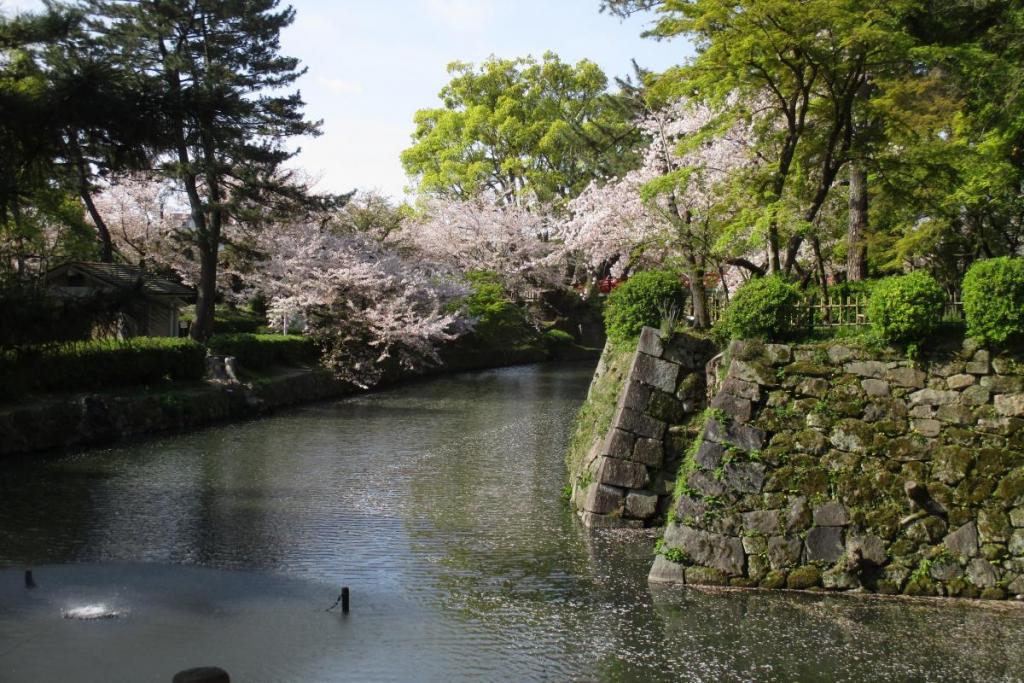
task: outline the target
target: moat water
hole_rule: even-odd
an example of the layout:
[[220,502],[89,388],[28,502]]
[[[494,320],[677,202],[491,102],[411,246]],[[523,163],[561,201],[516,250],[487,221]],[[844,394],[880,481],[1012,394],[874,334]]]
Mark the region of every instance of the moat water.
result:
[[[170,681],[176,670],[218,664],[239,681],[705,681],[1024,680],[1024,609],[983,607],[951,601],[915,601],[755,592],[705,592],[647,584],[653,539],[582,529],[560,496],[566,478],[563,454],[574,413],[585,396],[592,366],[572,364],[523,367],[445,377],[368,395],[295,409],[266,419],[69,454],[0,462],[0,681]],[[328,611],[343,584],[351,588],[351,612]],[[24,587],[24,569],[32,568],[36,588]]]

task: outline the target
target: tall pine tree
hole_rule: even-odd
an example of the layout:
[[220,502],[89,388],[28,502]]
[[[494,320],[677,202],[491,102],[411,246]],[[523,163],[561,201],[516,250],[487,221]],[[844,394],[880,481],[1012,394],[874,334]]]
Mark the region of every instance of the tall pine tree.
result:
[[319,123],[306,120],[302,114],[303,102],[298,92],[286,92],[304,72],[296,59],[280,55],[280,32],[294,21],[295,12],[290,6],[280,9],[278,0],[86,0],[85,6],[92,16],[91,28],[97,40],[114,55],[123,78],[159,98],[159,114],[151,124],[159,140],[159,170],[181,185],[188,199],[200,269],[193,338],[204,340],[212,333],[218,264],[226,221],[244,219],[258,205],[302,199],[306,188],[293,184],[280,167],[297,152],[286,149],[284,142],[292,136],[319,134]]

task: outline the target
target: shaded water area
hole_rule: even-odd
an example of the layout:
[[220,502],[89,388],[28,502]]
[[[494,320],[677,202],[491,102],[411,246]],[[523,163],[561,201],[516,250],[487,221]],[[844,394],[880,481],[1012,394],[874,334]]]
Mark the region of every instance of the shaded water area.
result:
[[[0,462],[0,681],[169,681],[176,670],[205,664],[221,665],[238,681],[493,680],[822,680],[1022,680],[1024,610],[981,608],[951,601],[904,601],[754,592],[712,593],[647,585],[652,539],[583,530],[560,498],[566,477],[562,456],[574,413],[585,395],[592,367],[574,364],[522,367],[440,378],[382,392],[293,410],[270,418],[62,456]],[[97,620],[63,619],[67,610],[101,606],[119,616]],[[326,611],[343,585],[352,586],[352,611],[348,616]],[[25,589],[22,571],[32,565],[38,587]]]

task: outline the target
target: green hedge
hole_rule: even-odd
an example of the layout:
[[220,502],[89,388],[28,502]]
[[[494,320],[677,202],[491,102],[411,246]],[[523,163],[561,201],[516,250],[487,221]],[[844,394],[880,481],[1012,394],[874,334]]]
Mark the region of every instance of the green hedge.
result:
[[797,330],[800,314],[801,295],[797,289],[778,275],[749,280],[737,290],[715,330],[716,336],[732,339],[762,339],[768,341],[783,339],[792,335]]
[[182,381],[199,380],[204,376],[206,350],[202,345],[187,339],[141,337],[124,341],[104,340],[77,342],[51,346],[22,347],[0,353],[0,397],[7,400],[32,392],[85,391],[117,386],[146,385],[168,380]]
[[686,296],[686,291],[677,273],[670,271],[644,271],[631,276],[627,281],[617,287],[609,294],[604,314],[606,332],[613,341],[626,341],[636,337],[644,326],[660,327],[663,312],[669,307],[673,305],[681,308]]
[[256,370],[278,365],[297,365],[313,363],[318,360],[319,352],[316,343],[311,337],[295,335],[246,334],[236,334],[214,335],[209,339],[207,345],[211,354],[234,356],[243,370]]
[[868,306],[868,315],[874,332],[885,342],[904,345],[918,345],[928,338],[938,327],[942,319],[945,300],[945,294],[935,279],[926,273],[916,271],[905,275],[890,277],[880,281],[874,286]]
[[962,292],[965,317],[969,334],[991,343],[1001,343],[1024,335],[1024,258],[1001,257],[978,261],[971,266],[963,281]]

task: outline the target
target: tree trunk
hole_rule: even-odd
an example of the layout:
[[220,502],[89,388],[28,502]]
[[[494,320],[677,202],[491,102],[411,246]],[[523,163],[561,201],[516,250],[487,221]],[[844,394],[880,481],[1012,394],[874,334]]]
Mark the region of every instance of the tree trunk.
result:
[[827,306],[829,297],[828,282],[818,236],[814,234],[811,238],[811,244],[816,263],[817,269],[818,281],[821,293],[825,313],[826,321],[830,315],[830,310]]
[[81,150],[78,145],[78,132],[69,132],[67,145],[73,155],[78,177],[78,186],[79,194],[93,222],[101,242],[101,261],[105,263],[113,263],[114,249],[110,232],[102,216],[97,209],[91,195],[87,164]]
[[704,278],[705,272],[703,266],[696,261],[698,260],[691,258],[691,266],[689,274],[690,284],[690,292],[693,304],[694,322],[694,326],[699,329],[706,329],[710,327],[710,317],[708,309],[707,293],[704,284]]
[[[222,197],[219,177],[213,172],[208,170],[205,176],[206,188],[209,193],[210,207],[205,216],[204,230],[200,232],[201,254],[201,266],[199,294],[196,307],[195,329],[191,336],[200,341],[206,341],[212,333],[214,322],[217,273],[222,226],[224,219],[224,210],[221,205]],[[201,131],[204,161],[208,169],[215,165],[216,151],[210,132],[211,124]]]
[[114,251],[111,235],[107,225],[96,207],[88,190],[83,187],[80,191],[80,195],[95,226],[101,242],[101,261],[105,263],[112,263]]
[[190,331],[190,337],[196,341],[205,342],[210,336],[213,330],[216,290],[216,276],[218,252],[217,245],[202,244],[200,248],[200,276],[196,306],[196,316]]
[[863,167],[858,164],[853,164],[850,169],[849,202],[849,217],[847,241],[847,280],[852,281],[860,281],[867,278],[867,250],[865,240],[868,223],[868,208],[867,175]]

